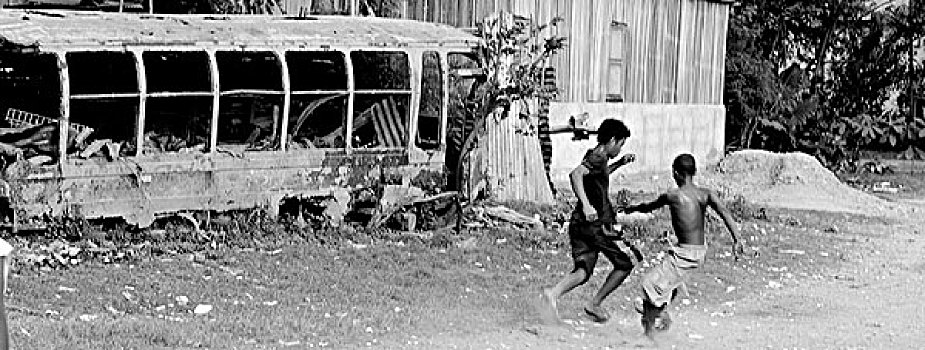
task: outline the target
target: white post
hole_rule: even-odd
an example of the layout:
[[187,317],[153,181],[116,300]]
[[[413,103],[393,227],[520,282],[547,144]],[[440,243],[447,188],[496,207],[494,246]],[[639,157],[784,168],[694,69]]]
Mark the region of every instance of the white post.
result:
[[355,80],[353,63],[351,57],[351,51],[344,51],[345,57],[345,66],[347,73],[348,82],[347,111],[347,117],[345,125],[346,131],[344,136],[346,142],[345,147],[347,154],[351,153],[352,146],[354,110],[355,88]]
[[57,64],[59,79],[59,85],[61,92],[61,99],[59,109],[59,151],[59,165],[65,164],[67,157],[67,144],[70,114],[70,82],[68,66],[66,60],[66,52],[61,51],[55,53],[57,60]]
[[2,265],[2,271],[0,285],[3,288],[0,291],[0,350],[9,350],[9,334],[7,322],[6,305],[5,305],[8,282],[9,267],[11,255],[13,248],[9,243],[4,240],[0,239],[0,265]]
[[216,58],[216,53],[213,49],[208,51],[211,77],[211,88],[213,100],[212,116],[211,121],[210,130],[209,153],[216,153],[218,134],[219,111],[220,101],[220,77],[219,70]]
[[133,50],[132,53],[135,60],[137,79],[139,98],[139,111],[136,126],[136,156],[141,156],[143,153],[146,118],[147,100],[148,94],[147,87],[146,72],[143,60],[143,51],[139,50]]
[[[278,50],[274,52],[281,67],[283,88],[284,92],[283,105],[281,110],[279,130],[280,151],[286,151],[288,139],[288,128],[291,105],[291,88],[290,73],[288,68],[288,64],[284,50]],[[273,134],[278,133],[274,129]],[[278,126],[274,122],[274,127]]]

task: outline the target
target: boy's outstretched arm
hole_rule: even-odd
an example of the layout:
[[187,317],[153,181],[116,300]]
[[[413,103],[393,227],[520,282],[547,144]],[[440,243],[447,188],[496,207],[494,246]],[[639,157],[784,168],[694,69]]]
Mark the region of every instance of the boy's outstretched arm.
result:
[[733,240],[733,253],[736,260],[742,255],[744,255],[744,248],[738,237],[739,235],[736,223],[728,209],[716,193],[712,191],[709,191],[708,200],[708,205],[721,217]]
[[668,204],[667,194],[663,194],[653,201],[644,203],[636,205],[631,205],[623,208],[623,212],[627,213],[640,212],[647,213],[659,208]]
[[612,173],[621,167],[629,164],[635,161],[636,157],[635,154],[630,153],[626,154],[613,163],[608,166],[608,173]]
[[585,219],[589,221],[589,222],[597,220],[598,214],[596,210],[591,204],[585,191],[584,178],[590,171],[583,163],[574,169],[570,174],[570,180],[572,189],[581,205]]

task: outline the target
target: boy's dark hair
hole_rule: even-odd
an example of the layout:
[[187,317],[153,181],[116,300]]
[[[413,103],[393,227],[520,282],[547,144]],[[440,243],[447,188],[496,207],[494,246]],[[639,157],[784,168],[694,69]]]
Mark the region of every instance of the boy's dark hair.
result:
[[695,158],[690,154],[682,154],[677,156],[674,160],[672,165],[672,169],[680,175],[685,176],[694,176],[696,173],[696,165]]
[[630,137],[630,131],[622,121],[614,119],[605,119],[598,128],[597,135],[598,143],[602,144],[607,143],[612,139],[616,139],[618,140]]

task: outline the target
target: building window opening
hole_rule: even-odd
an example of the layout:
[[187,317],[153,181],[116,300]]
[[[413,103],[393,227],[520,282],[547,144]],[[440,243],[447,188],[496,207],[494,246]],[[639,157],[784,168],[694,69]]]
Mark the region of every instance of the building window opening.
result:
[[348,97],[346,68],[344,54],[336,51],[313,52],[309,51],[295,51],[286,53],[286,59],[289,70],[292,93],[289,121],[289,149],[310,148],[346,148],[347,95]]
[[208,152],[212,103],[212,97],[181,96],[169,98],[148,98],[146,105],[147,111],[146,118],[143,154],[154,154],[167,152],[196,153]]
[[209,58],[206,52],[163,51],[165,52],[146,52],[142,55],[144,60],[148,95],[147,99],[144,130],[143,153],[152,154],[168,152],[199,153],[208,151],[213,99],[212,97]]
[[283,97],[282,79],[280,63],[275,55],[270,52],[223,51],[215,53],[220,79],[220,99],[218,129],[218,147],[236,151],[255,151],[278,150],[282,123]]
[[352,147],[357,148],[401,148],[407,146],[411,91],[410,86],[410,69],[407,54],[400,52],[357,51],[350,54],[354,70],[355,88]]
[[428,150],[440,147],[444,96],[443,73],[439,54],[437,52],[429,51],[424,53],[422,64],[421,96],[418,115],[416,145],[422,149]]
[[[84,158],[101,156],[110,158],[135,155],[137,149],[136,138],[139,97],[135,59],[130,52],[71,52],[66,54],[69,75],[70,99],[70,126],[67,139],[76,141],[80,150],[70,155]],[[93,130],[87,135],[87,129]]]
[[0,125],[8,130],[0,136],[0,143],[4,144],[4,149],[20,151],[29,160],[39,156],[45,160],[38,163],[52,163],[59,158],[58,147],[59,136],[57,120],[60,115],[61,92],[57,67],[57,58],[50,54],[23,54],[1,53],[0,61]]

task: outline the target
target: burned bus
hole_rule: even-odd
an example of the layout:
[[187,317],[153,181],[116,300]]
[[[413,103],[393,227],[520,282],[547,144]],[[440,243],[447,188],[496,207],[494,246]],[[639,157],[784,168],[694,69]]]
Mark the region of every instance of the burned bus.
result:
[[4,225],[15,228],[42,226],[59,218],[123,218],[131,224],[147,227],[159,216],[188,212],[265,208],[273,214],[283,198],[327,196],[344,205],[353,190],[392,181],[406,183],[423,170],[443,171],[446,161],[448,116],[453,115],[453,70],[475,69],[472,53],[479,39],[461,30],[437,24],[383,18],[162,15],[2,10],[0,16],[0,155],[2,170],[0,197]]

